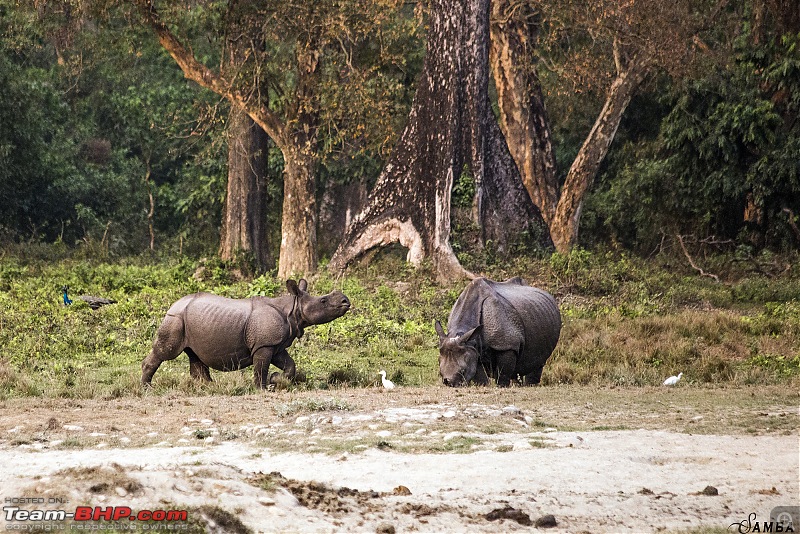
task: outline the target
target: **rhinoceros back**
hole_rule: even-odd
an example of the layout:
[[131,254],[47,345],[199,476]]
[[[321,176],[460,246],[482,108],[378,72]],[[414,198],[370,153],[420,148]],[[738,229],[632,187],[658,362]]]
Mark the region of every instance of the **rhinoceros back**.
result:
[[497,283],[493,285],[498,295],[507,300],[517,312],[523,324],[525,340],[523,350],[523,365],[524,369],[520,369],[520,374],[528,371],[527,367],[542,365],[552,353],[559,339],[562,323],[558,306],[553,296],[547,292],[531,286],[508,283]]
[[252,311],[250,299],[231,299],[210,294],[201,293],[186,297],[175,303],[168,313],[178,312],[183,316],[185,333],[185,343],[205,364],[214,369],[221,370],[237,369],[251,361],[251,352],[245,338],[245,329]]

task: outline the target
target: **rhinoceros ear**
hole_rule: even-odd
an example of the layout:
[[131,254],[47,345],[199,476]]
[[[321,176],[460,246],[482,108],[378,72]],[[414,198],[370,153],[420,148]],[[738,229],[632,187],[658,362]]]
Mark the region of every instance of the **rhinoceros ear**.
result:
[[440,341],[446,337],[446,335],[441,324],[439,320],[435,320],[435,329],[439,337]]
[[304,292],[308,291],[307,290],[308,284],[306,280],[305,279],[301,279],[299,282],[299,289]]
[[296,281],[295,280],[289,279],[286,283],[287,291],[288,289],[289,293],[295,296],[299,296],[300,290]]
[[458,344],[464,344],[471,340],[474,335],[478,333],[478,332],[482,325],[479,325],[474,328],[470,330],[458,337]]

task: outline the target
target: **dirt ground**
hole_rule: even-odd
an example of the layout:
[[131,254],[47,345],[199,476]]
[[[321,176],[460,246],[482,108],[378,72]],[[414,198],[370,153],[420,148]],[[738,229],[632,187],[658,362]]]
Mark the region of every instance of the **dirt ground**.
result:
[[[800,505],[799,393],[776,388],[701,389],[687,385],[673,388],[591,388],[574,386],[506,389],[480,388],[453,390],[445,387],[278,392],[232,397],[149,396],[102,400],[14,399],[0,402],[0,484],[6,530],[75,529],[75,523],[9,520],[9,508],[74,511],[78,506],[129,507],[133,510],[188,510],[193,524],[208,532],[392,532],[507,532],[534,529],[558,532],[643,532],[699,530],[739,523],[755,512],[758,521],[768,520],[773,507]],[[139,530],[156,527],[179,531],[186,526],[180,522],[144,523],[123,520],[114,529]],[[92,526],[113,528],[109,522]]]

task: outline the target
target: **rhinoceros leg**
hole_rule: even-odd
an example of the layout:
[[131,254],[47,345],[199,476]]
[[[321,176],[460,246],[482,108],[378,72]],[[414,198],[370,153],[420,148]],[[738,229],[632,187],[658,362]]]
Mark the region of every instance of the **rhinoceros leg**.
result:
[[485,369],[483,365],[479,362],[477,366],[475,376],[474,374],[473,380],[477,385],[486,386],[489,384],[489,379]]
[[142,375],[141,382],[143,386],[149,386],[153,376],[162,362],[176,358],[184,349],[184,325],[181,317],[173,315],[167,315],[164,319],[159,327],[150,354],[142,361]]
[[254,381],[257,388],[265,389],[269,383],[269,376],[268,372],[270,367],[275,349],[274,347],[262,347],[253,352]]
[[542,371],[543,371],[543,367],[538,367],[532,372],[524,376],[523,384],[527,386],[537,385],[540,383]]
[[512,380],[517,380],[513,370],[516,368],[517,352],[510,350],[508,351],[497,351],[497,376],[496,378],[498,387],[509,387]]
[[[289,355],[285,348],[281,350],[272,357],[272,365],[274,365],[283,371],[283,378],[291,381],[294,379],[296,372],[296,365],[293,359]],[[278,373],[274,373],[270,376],[269,383],[275,383],[279,380],[280,376]]]
[[198,356],[188,346],[185,350],[189,358],[190,364],[190,374],[192,378],[208,382],[212,381],[209,368],[206,364],[202,362]]

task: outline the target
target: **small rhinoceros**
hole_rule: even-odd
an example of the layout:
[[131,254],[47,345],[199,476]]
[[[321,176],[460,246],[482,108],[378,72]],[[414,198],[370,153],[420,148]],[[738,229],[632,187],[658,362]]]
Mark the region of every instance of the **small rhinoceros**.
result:
[[175,359],[182,351],[188,354],[192,378],[211,381],[209,368],[221,371],[234,371],[253,365],[256,386],[262,388],[275,381],[278,373],[268,376],[270,364],[282,369],[286,378],[292,380],[296,371],[295,363],[286,350],[296,338],[302,337],[306,326],[327,323],[344,315],[350,307],[350,301],[339,290],[317,298],[307,292],[307,281],[302,279],[298,282],[287,280],[288,294],[276,298],[256,297],[245,299],[232,299],[206,293],[198,293],[181,298],[171,306],[157,331],[151,352],[142,362],[142,384],[148,387],[155,372],[163,361]]
[[539,384],[544,364],[553,351],[558,341],[562,324],[559,309],[553,296],[542,290],[529,286],[518,276],[504,282],[497,282],[484,278],[474,279],[459,296],[449,316],[447,335],[443,330],[441,323],[436,320],[435,327],[439,337],[439,368],[444,384],[455,387],[466,385],[471,381],[486,386],[490,375],[496,379],[499,386],[507,386],[520,375],[525,385]]

